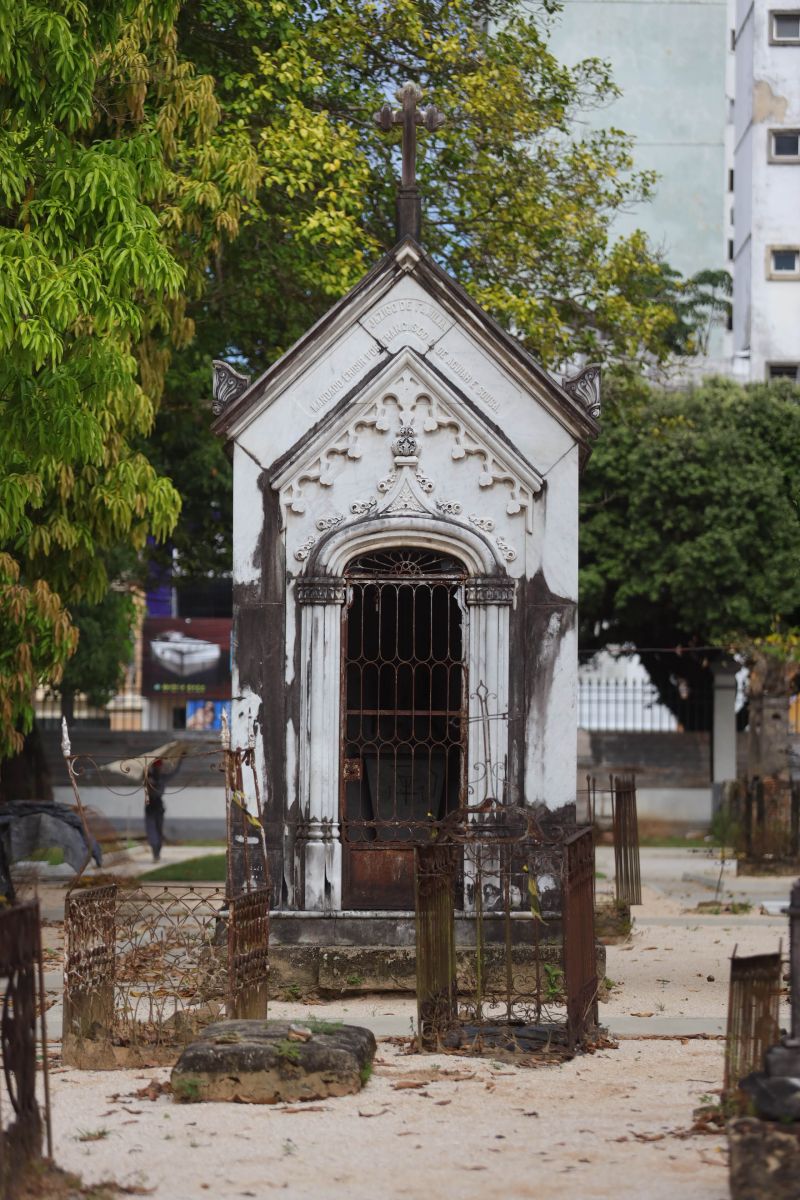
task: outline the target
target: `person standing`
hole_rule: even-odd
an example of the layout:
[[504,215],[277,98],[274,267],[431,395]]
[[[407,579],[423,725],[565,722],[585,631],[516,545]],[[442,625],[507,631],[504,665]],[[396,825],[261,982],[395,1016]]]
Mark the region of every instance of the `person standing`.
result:
[[145,774],[145,824],[146,836],[152,852],[153,860],[157,862],[160,857],[163,841],[164,814],[165,810],[163,797],[165,786],[163,775],[163,762],[162,758],[157,758],[147,768]]

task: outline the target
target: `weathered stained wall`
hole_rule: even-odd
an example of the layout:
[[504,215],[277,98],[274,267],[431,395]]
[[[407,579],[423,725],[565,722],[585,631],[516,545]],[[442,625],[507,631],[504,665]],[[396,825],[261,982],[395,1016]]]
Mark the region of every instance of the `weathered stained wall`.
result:
[[[234,431],[234,737],[242,738],[249,712],[259,723],[269,841],[276,848],[271,866],[277,904],[334,907],[339,780],[340,633],[346,593],[341,579],[348,561],[377,546],[422,546],[458,557],[481,587],[467,591],[469,691],[486,682],[508,721],[491,724],[496,762],[507,757],[510,796],[558,810],[574,801],[578,480],[581,443],[561,413],[548,381],[520,371],[513,347],[487,347],[491,333],[460,318],[443,285],[425,289],[409,274],[350,314],[335,313],[319,344],[292,357],[279,386],[266,391]],[[479,753],[480,729],[470,724],[470,767]],[[398,451],[400,429],[410,431],[410,449]],[[299,836],[305,849],[295,855],[292,842]]]
[[800,200],[800,160],[777,161],[772,153],[771,138],[773,131],[800,129],[800,45],[774,44],[771,38],[771,12],[785,10],[764,0],[738,0],[730,19],[735,22],[735,95],[733,105],[734,236],[733,293],[734,351],[738,376],[756,382],[768,377],[770,364],[800,364],[800,273],[776,276],[771,263],[771,248],[800,248],[797,213]]

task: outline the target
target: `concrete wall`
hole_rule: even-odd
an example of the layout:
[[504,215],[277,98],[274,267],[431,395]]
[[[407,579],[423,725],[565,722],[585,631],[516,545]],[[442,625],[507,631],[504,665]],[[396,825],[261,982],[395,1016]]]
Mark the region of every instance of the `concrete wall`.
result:
[[800,363],[800,277],[771,277],[771,248],[779,247],[800,248],[798,209],[800,202],[800,162],[771,162],[771,131],[800,128],[800,45],[775,45],[770,42],[771,11],[784,7],[761,0],[738,0],[736,5],[735,92],[733,111],[733,149],[735,228],[734,291],[734,348],[741,378],[757,381],[767,378],[770,364]]

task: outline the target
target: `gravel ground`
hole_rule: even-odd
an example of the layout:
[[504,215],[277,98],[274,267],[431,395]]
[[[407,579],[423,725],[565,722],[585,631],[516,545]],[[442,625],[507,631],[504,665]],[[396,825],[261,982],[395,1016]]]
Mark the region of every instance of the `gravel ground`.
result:
[[[558,1067],[527,1069],[486,1059],[404,1054],[404,1047],[380,1040],[374,1074],[360,1095],[300,1106],[176,1105],[164,1094],[154,1101],[135,1095],[153,1079],[166,1081],[169,1071],[81,1072],[56,1068],[51,1077],[57,1162],[93,1183],[110,1177],[125,1185],[145,1187],[156,1200],[191,1200],[211,1192],[220,1200],[280,1191],[295,1200],[373,1200],[378,1197],[483,1197],[496,1193],[512,1200],[573,1195],[621,1200],[724,1200],[728,1193],[724,1139],[718,1135],[679,1137],[692,1124],[692,1109],[721,1086],[723,1054],[721,1038],[660,1037],[674,1018],[692,1018],[718,1029],[726,1014],[728,961],[736,944],[740,954],[771,951],[787,933],[785,918],[750,913],[707,917],[691,910],[714,889],[717,866],[685,852],[643,851],[644,900],[628,943],[608,949],[608,975],[615,985],[601,1011],[602,1021],[625,1023],[642,1033]],[[344,999],[313,1007],[275,1002],[270,1015],[386,1021],[396,1033],[409,1033],[414,1014],[414,999],[389,995]],[[787,894],[791,881],[735,881],[736,897]],[[48,929],[48,942],[57,945],[57,929]],[[423,1086],[395,1088],[403,1080]],[[598,868],[605,871],[602,848]]]

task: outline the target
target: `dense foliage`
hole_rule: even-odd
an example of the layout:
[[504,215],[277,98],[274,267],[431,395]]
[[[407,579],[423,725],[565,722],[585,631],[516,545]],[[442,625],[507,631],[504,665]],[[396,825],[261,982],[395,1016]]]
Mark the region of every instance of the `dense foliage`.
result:
[[[574,118],[614,92],[607,68],[595,59],[566,69],[547,50],[548,1],[533,17],[522,18],[512,0],[348,0],[310,5],[295,0],[0,0],[0,350],[0,757],[16,746],[31,717],[30,696],[37,683],[56,684],[76,643],[76,619],[90,632],[118,626],[122,608],[90,611],[108,596],[110,563],[121,549],[161,539],[170,563],[175,550],[187,585],[229,566],[230,471],[223,453],[207,431],[210,358],[233,356],[257,372],[276,357],[391,244],[399,137],[381,137],[371,115],[407,77],[416,78],[449,118],[439,134],[421,139],[419,172],[426,210],[424,241],[436,258],[550,367],[577,351],[625,363],[690,351],[710,292],[702,282],[689,287],[653,257],[640,235],[614,242],[610,226],[617,211],[648,194],[653,179],[633,172],[629,142],[619,131],[590,132]],[[108,687],[111,665],[92,654],[100,690]]]
[[613,643],[636,647],[665,699],[678,715],[691,711],[691,694],[709,685],[709,665],[718,650],[752,647],[755,638],[773,639],[775,629],[800,628],[800,388],[783,381],[768,385],[741,385],[716,379],[688,391],[661,391],[641,383],[612,386],[600,437],[581,484],[581,612],[583,645]]
[[77,639],[68,606],[100,603],[108,590],[107,552],[122,543],[141,550],[150,534],[162,539],[173,529],[181,502],[174,488],[132,443],[150,430],[166,364],[165,344],[184,342],[192,331],[185,314],[185,297],[199,289],[208,255],[217,251],[223,232],[233,233],[254,164],[240,137],[234,154],[220,139],[209,140],[218,115],[210,80],[199,75],[177,54],[174,27],[179,5],[173,0],[14,0],[0,5],[0,234],[0,469],[0,756],[18,747],[31,719],[31,694],[36,684],[57,682]]

